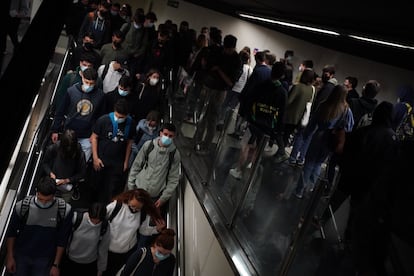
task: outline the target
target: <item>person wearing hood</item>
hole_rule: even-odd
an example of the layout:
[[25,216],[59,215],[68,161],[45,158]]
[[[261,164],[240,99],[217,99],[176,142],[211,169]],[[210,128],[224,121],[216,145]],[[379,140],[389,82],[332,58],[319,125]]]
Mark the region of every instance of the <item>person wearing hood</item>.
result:
[[353,129],[355,130],[358,126],[361,119],[364,115],[368,113],[372,113],[377,105],[378,101],[375,98],[379,92],[381,88],[380,83],[375,80],[370,80],[363,86],[362,95],[360,98],[353,98],[349,100],[349,107],[351,108],[354,118],[355,124]]
[[146,118],[147,114],[152,110],[156,110],[161,111],[161,107],[163,103],[162,81],[161,83],[162,76],[159,71],[155,69],[150,69],[147,73],[143,82],[139,83],[136,88],[133,88],[133,93],[136,93],[138,96],[135,109],[133,110],[132,115],[137,122],[142,119]]
[[151,110],[147,115],[146,119],[141,119],[138,123],[136,127],[136,135],[134,139],[134,143],[132,145],[132,150],[129,164],[131,168],[133,162],[135,159],[138,152],[146,141],[154,139],[158,136],[161,118],[160,112],[156,110]]
[[73,129],[76,133],[85,155],[86,162],[89,162],[92,152],[91,143],[89,138],[92,132],[92,127],[98,118],[104,114],[105,102],[103,90],[99,88],[97,83],[98,77],[96,70],[92,67],[88,67],[84,71],[80,70],[81,81],[70,86],[64,94],[61,102],[57,107],[51,127],[51,139],[54,144],[58,141],[60,133],[67,129]]
[[83,20],[82,24],[80,28],[78,40],[81,45],[84,33],[91,32],[94,36],[93,48],[99,50],[100,50],[103,45],[111,42],[112,29],[111,26],[110,14],[111,4],[104,0],[98,4],[97,9],[88,13]]

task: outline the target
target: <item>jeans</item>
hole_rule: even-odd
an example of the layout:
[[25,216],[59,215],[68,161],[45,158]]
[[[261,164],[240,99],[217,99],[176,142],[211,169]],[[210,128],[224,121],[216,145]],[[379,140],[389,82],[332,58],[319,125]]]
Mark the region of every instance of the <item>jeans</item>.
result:
[[40,257],[20,256],[16,256],[15,260],[16,262],[16,272],[13,276],[49,276],[50,271],[52,262],[52,259],[49,257]]
[[296,190],[296,194],[302,195],[306,189],[313,189],[318,180],[319,176],[321,172],[321,166],[324,161],[330,156],[331,152],[327,145],[326,136],[324,131],[319,131],[310,137],[311,141],[309,147],[307,157],[305,161],[302,173],[297,185]]
[[311,136],[310,134],[306,140],[303,136],[304,128],[299,128],[298,131],[295,136],[293,145],[289,160],[289,162],[293,162],[297,161],[303,163],[305,159],[308,148],[312,138],[312,134]]

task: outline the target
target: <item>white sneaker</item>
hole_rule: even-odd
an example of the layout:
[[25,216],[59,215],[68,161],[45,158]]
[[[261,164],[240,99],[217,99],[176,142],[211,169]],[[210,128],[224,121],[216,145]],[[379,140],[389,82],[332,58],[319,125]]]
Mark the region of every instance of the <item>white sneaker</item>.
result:
[[235,178],[237,179],[241,179],[242,178],[242,174],[241,170],[240,170],[237,168],[232,168],[231,170],[230,168],[229,174]]
[[252,162],[249,162],[247,166],[246,167],[247,169],[251,169],[252,167]]

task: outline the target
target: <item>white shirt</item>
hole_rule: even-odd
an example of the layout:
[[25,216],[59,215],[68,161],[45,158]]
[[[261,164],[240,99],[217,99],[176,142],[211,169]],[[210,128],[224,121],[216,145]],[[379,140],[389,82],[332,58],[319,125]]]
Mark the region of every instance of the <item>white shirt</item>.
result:
[[[129,71],[125,68],[123,73],[118,72],[113,69],[113,65],[114,61],[112,61],[109,65],[109,67],[104,79],[102,80],[103,86],[103,92],[106,93],[113,91],[114,89],[118,87],[120,78],[125,74],[126,76],[130,75]],[[105,66],[107,65],[101,65],[98,69],[98,75],[101,79]]]

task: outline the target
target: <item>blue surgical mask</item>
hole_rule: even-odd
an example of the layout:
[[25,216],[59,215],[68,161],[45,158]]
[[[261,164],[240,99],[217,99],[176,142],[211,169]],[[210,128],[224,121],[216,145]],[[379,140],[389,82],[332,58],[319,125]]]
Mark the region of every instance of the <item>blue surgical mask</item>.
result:
[[36,196],[35,201],[36,205],[37,205],[41,208],[46,209],[44,208],[49,208],[54,202],[54,200],[44,203],[40,202],[37,198]]
[[155,254],[156,258],[160,261],[162,261],[169,257],[170,255],[171,254],[167,254],[165,255],[161,253],[157,250],[156,249]]
[[125,122],[126,118],[118,118],[114,113],[114,118],[117,123],[121,123]]
[[80,65],[80,68],[83,73],[88,67],[89,66]]
[[94,85],[92,85],[82,84],[82,88],[85,93],[89,93],[90,92],[94,89]]
[[123,90],[119,88],[118,87],[118,92],[120,96],[124,96],[123,97],[128,95],[128,91],[127,90]]
[[169,146],[172,142],[172,138],[163,135],[161,138],[161,143],[165,146]]

